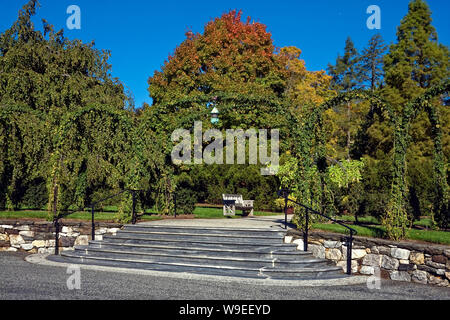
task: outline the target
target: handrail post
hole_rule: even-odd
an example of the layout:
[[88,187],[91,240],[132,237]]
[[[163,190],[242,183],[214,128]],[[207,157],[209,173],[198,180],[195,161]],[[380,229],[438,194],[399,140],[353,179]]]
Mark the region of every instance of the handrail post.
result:
[[133,225],[136,224],[136,197],[135,192],[134,190],[130,191],[132,192],[132,223]]
[[95,240],[95,227],[94,214],[95,216],[94,209],[94,205],[92,205],[91,208],[91,222],[92,220],[91,227],[91,232],[92,240]]
[[304,251],[307,252],[308,250],[308,235],[309,217],[309,210],[307,207],[306,212],[306,221],[304,233]]
[[285,229],[287,229],[287,209],[288,199],[289,193],[288,195],[287,189],[284,193],[285,201],[284,214],[285,212]]
[[353,234],[353,230],[350,230],[350,235],[351,236],[347,237],[347,274],[350,275],[352,274],[352,265],[351,267],[352,261],[352,250]]
[[59,255],[59,217],[57,216],[58,217],[54,217],[55,235],[55,255]]
[[174,218],[178,217],[177,216],[177,203],[176,199],[177,201],[177,196],[175,192],[174,193]]

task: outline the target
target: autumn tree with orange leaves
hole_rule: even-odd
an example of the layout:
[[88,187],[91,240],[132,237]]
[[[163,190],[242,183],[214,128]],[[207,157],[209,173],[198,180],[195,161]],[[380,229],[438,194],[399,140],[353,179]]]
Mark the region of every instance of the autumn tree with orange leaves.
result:
[[234,10],[211,21],[206,25],[203,34],[195,33],[191,31],[186,33],[186,40],[177,47],[174,54],[170,56],[160,71],[156,71],[149,81],[149,92],[155,104],[168,101],[187,96],[193,96],[199,94],[212,94],[216,92],[234,92],[244,94],[261,94],[281,97],[285,89],[288,74],[285,68],[285,57],[276,54],[276,50],[271,37],[264,24],[253,22],[249,18],[243,23],[241,11]]

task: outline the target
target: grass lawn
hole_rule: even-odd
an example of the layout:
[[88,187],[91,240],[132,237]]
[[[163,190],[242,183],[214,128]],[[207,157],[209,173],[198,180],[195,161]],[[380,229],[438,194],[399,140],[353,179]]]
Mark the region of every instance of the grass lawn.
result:
[[[450,232],[441,231],[423,230],[416,230],[412,229],[407,232],[406,238],[412,240],[416,240],[444,244],[450,244]],[[352,225],[351,227],[357,231],[359,236],[382,238],[386,238],[386,229],[382,226],[356,226]],[[337,233],[348,234],[348,230],[340,225],[334,224],[314,224],[313,229],[333,232]]]
[[[444,244],[450,244],[450,232],[426,230],[415,230],[413,229],[408,231],[406,239],[423,241]],[[357,231],[359,236],[382,238],[386,238],[386,231],[384,227],[380,225],[376,218],[370,217],[362,217],[357,220],[366,223],[373,223],[373,225],[366,226],[350,225]],[[48,211],[25,210],[12,212],[4,211],[0,211],[0,219],[48,219]],[[197,219],[224,219],[222,208],[196,207],[194,211],[193,217]],[[108,212],[95,212],[95,221],[113,221],[117,208],[113,206],[105,207],[102,209]],[[337,224],[318,224],[313,224],[313,229],[345,234],[348,233],[347,229]],[[85,212],[77,212],[67,217],[66,220],[80,220],[91,221],[91,213],[87,211]],[[161,220],[163,218],[156,214],[154,210],[148,209],[146,215],[139,217],[143,221]],[[264,216],[281,215],[282,213],[265,212],[255,211],[254,216]],[[432,223],[430,219],[424,219],[417,221],[414,225],[424,226],[428,226]],[[354,221],[354,217],[348,216],[337,217],[342,221]],[[237,210],[237,216],[228,218],[238,219],[242,217],[241,212]]]
[[[0,211],[0,219],[48,219],[48,211],[26,210],[21,210],[19,211]],[[193,218],[202,219],[224,219],[222,208],[195,207]],[[118,208],[110,205],[109,207],[104,207],[102,212],[95,211],[95,221],[112,221]],[[68,220],[82,220],[91,221],[91,214],[88,210],[84,212],[77,212],[72,214],[65,218]],[[146,215],[142,216],[141,219],[147,221],[163,219],[152,209],[146,209]],[[280,213],[263,212],[255,211],[254,216],[262,216],[279,215]],[[241,212],[237,210],[237,215],[231,218],[242,218]]]

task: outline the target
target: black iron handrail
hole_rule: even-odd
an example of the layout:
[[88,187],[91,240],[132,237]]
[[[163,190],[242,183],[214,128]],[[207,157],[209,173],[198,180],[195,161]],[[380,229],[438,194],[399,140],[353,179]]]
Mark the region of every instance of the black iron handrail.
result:
[[349,230],[350,234],[348,237],[344,237],[347,249],[347,274],[351,276],[352,247],[353,239],[354,235],[357,235],[357,230],[354,229],[341,222],[311,208],[307,206],[289,198],[290,190],[285,189],[281,189],[278,193],[279,196],[282,196],[285,200],[285,205],[284,209],[285,217],[285,229],[287,229],[287,206],[289,201],[305,209],[306,210],[305,225],[303,232],[304,251],[306,252],[308,249],[308,238],[309,212],[316,214],[336,223],[344,227]]
[[[134,225],[137,221],[136,208],[136,193],[143,190],[124,189],[116,194],[107,197],[90,204],[89,207],[91,211],[91,236],[92,240],[95,240],[95,206],[100,203],[118,196],[126,192],[130,192],[132,195],[132,219],[131,223]],[[55,235],[55,255],[59,255],[59,220],[72,214],[79,211],[85,211],[83,210],[77,210],[60,214],[54,218],[54,225],[56,230]],[[177,211],[176,193],[173,194],[174,200],[174,216],[176,219],[177,213],[176,209]]]

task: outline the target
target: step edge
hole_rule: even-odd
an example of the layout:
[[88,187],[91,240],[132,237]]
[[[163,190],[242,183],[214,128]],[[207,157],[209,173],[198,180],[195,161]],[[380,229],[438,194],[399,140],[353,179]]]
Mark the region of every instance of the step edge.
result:
[[110,250],[99,248],[82,248],[80,249],[75,249],[75,251],[86,251],[108,253],[116,254],[145,256],[166,257],[181,258],[202,260],[207,259],[217,261],[245,262],[254,262],[269,263],[292,264],[305,264],[309,263],[313,264],[325,263],[328,261],[326,260],[315,259],[303,261],[280,261],[276,259],[271,260],[253,259],[245,259],[233,257],[216,257],[204,256],[206,257],[188,255],[184,256],[168,254],[149,253],[139,252],[124,251]]
[[334,268],[318,269],[314,268],[290,269],[280,269],[282,270],[271,269],[267,267],[255,268],[234,267],[228,266],[202,265],[180,263],[158,262],[141,260],[125,259],[119,259],[102,257],[84,256],[80,256],[73,254],[68,254],[68,252],[62,252],[61,256],[78,259],[96,260],[105,261],[132,263],[157,264],[156,265],[180,266],[200,268],[235,270],[251,271],[264,272],[293,273],[300,273],[305,272],[312,273],[327,272],[342,271],[342,268],[338,267]]

